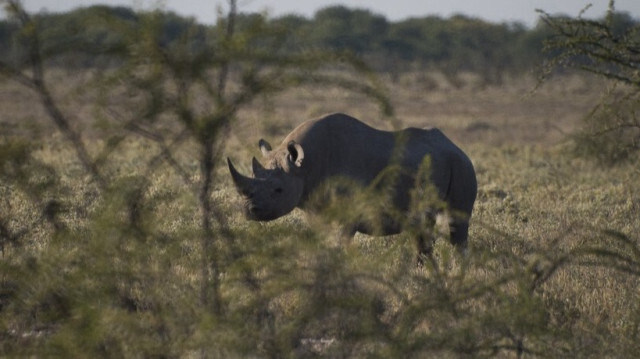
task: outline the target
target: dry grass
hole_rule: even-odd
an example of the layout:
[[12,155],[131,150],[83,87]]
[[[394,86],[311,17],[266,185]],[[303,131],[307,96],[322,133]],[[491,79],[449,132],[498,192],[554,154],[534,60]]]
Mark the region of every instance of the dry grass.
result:
[[[470,288],[524,270],[518,265],[545,267],[555,259],[581,246],[608,246],[616,250],[628,250],[602,230],[612,230],[624,234],[639,248],[640,171],[634,163],[606,169],[568,154],[565,137],[600,98],[606,84],[592,78],[570,77],[547,82],[532,93],[535,83],[532,79],[514,79],[499,87],[478,87],[470,74],[467,86],[457,89],[435,74],[414,74],[386,84],[397,113],[394,121],[380,116],[377,107],[360,97],[341,90],[302,88],[261,100],[244,110],[233,127],[224,156],[232,156],[242,170],[247,170],[252,156],[258,156],[257,142],[260,137],[275,143],[300,122],[330,112],[346,112],[382,129],[396,126],[439,127],[469,154],[478,172],[479,193],[471,229],[472,266],[464,266],[442,239],[435,250],[450,290]],[[638,348],[640,312],[640,278],[605,266],[569,265],[562,267],[528,294],[535,301],[541,301],[544,312],[541,319],[533,312],[518,316],[519,320],[542,321],[558,332],[541,335],[538,341],[523,343],[539,352],[560,356],[592,357],[632,355]],[[166,165],[151,174],[147,197],[154,200],[154,233],[169,233],[176,241],[167,247],[153,242],[133,243],[126,251],[147,250],[158,257],[141,260],[149,268],[128,268],[136,274],[163,278],[160,282],[149,284],[138,280],[133,288],[119,289],[138,299],[166,295],[141,293],[145,287],[176,292],[164,298],[170,308],[180,307],[179,313],[188,319],[199,312],[188,306],[189,300],[179,293],[197,287],[198,246],[193,239],[198,227],[197,197],[185,189],[185,181]],[[54,132],[31,93],[7,81],[0,85],[0,127],[3,141],[16,136],[38,143],[34,158],[58,170],[61,192],[56,194],[69,203],[86,203],[86,176],[62,138]],[[261,244],[260,250],[275,256],[272,260],[285,268],[310,266],[317,243],[310,242],[301,250],[290,254],[302,257],[286,259],[277,253],[296,231],[303,232],[314,226],[300,211],[269,224],[247,223],[236,213],[237,199],[221,161],[213,197],[230,211],[229,223],[237,232],[258,232],[283,238],[274,244]],[[101,121],[94,105],[96,94],[82,90],[87,76],[69,77],[64,73],[55,73],[51,81],[63,108],[83,131],[91,153],[98,154],[103,143],[94,127]],[[389,261],[387,277],[393,280],[412,247],[409,240],[401,236],[388,239],[357,236],[351,267],[366,269],[373,257]],[[120,179],[136,173],[158,152],[157,147],[133,136],[112,155],[104,167],[110,178]],[[2,217],[11,219],[9,226],[14,229],[37,219],[37,207],[29,197],[12,192],[9,184],[0,184],[4,195]],[[304,307],[305,292],[291,290],[275,296],[269,306],[287,319]],[[83,213],[80,205],[66,210],[63,220],[69,228],[88,218],[102,218],[100,223],[118,223],[109,216],[109,204],[103,204],[91,214]],[[493,320],[490,295],[466,300],[463,305],[472,320]],[[36,253],[56,244],[49,227],[41,225],[26,237]],[[434,273],[416,270],[402,283],[396,283],[411,298],[432,295],[415,290],[420,282]],[[181,165],[197,181],[196,150],[186,143],[176,150]],[[495,309],[523,304],[523,292],[516,281],[494,288],[499,293],[513,295],[513,304],[495,302]],[[226,297],[247,300],[231,304],[232,308],[248,306],[253,299],[242,286],[224,287]],[[167,350],[185,353],[211,338],[197,337],[184,342],[173,342]],[[388,326],[402,314],[402,305],[393,299],[384,298]],[[416,326],[428,337],[440,330],[432,326],[452,319],[443,314],[442,319],[425,319]],[[14,264],[22,262],[22,248],[7,248],[4,257]],[[0,305],[3,328],[7,334],[17,326]],[[271,285],[287,285],[268,281],[273,269],[267,266],[254,274]],[[109,325],[122,325],[116,312],[100,319]],[[105,244],[89,244],[91,250],[121,253]],[[161,254],[173,247],[179,254],[178,258],[168,259]],[[509,357],[519,355],[516,350],[498,350],[494,354]],[[310,340],[331,347],[333,338],[321,337]],[[188,328],[190,324],[172,316],[172,326]],[[108,238],[109,226],[97,228],[101,238]],[[64,346],[66,332],[58,334],[58,349]],[[471,333],[480,322],[464,324]],[[47,295],[46,289],[34,291],[34,295]],[[519,328],[522,323],[511,323],[504,326]],[[197,324],[205,328],[214,324],[203,322]],[[12,274],[2,273],[4,282]],[[49,284],[54,287],[61,278]]]

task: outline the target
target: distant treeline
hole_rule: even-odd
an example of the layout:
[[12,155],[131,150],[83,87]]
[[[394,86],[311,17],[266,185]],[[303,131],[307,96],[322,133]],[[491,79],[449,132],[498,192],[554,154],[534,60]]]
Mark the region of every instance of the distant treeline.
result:
[[[482,75],[484,80],[491,83],[499,83],[505,77],[531,72],[544,60],[544,41],[554,34],[543,21],[531,29],[520,23],[493,23],[461,15],[445,18],[433,16],[411,18],[395,22],[388,21],[385,17],[367,10],[350,8],[343,6],[332,6],[320,10],[311,18],[293,15],[265,19],[262,14],[240,14],[236,19],[238,28],[249,27],[257,21],[265,21],[274,28],[286,33],[285,47],[296,50],[319,47],[334,50],[352,52],[364,58],[376,70],[395,74],[418,69],[436,70],[452,76],[462,71],[474,72]],[[160,34],[160,41],[168,47],[188,35],[194,49],[208,41],[212,41],[221,32],[214,26],[206,26],[171,12],[138,12],[125,7],[92,6],[61,14],[41,14],[36,16],[41,37],[41,45],[45,56],[62,53],[70,49],[74,56],[48,56],[50,62],[57,65],[88,67],[110,63],[109,54],[117,51],[119,44],[118,33],[111,28],[109,19],[137,23],[153,18]],[[0,23],[0,59],[18,64],[26,55],[18,44],[20,36],[15,25],[3,19]],[[613,22],[615,30],[622,31],[638,24],[638,20],[626,13],[615,13]]]

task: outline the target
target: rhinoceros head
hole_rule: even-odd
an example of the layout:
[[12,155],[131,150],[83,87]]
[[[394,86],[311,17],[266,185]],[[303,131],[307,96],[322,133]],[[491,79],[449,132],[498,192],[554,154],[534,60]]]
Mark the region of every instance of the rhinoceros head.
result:
[[231,161],[227,159],[230,172],[237,190],[244,199],[245,212],[248,219],[262,221],[269,221],[280,217],[292,211],[300,201],[303,191],[303,181],[300,175],[304,153],[301,145],[292,141],[285,146],[272,150],[270,145],[265,140],[260,140],[259,145],[267,164],[265,169],[254,156],[252,163],[253,171],[253,177],[248,177],[241,174],[236,170]]

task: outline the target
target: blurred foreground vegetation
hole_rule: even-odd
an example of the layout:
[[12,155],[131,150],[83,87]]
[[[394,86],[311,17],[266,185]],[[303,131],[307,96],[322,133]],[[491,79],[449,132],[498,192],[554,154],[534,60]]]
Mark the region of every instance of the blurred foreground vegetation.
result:
[[[640,350],[640,186],[637,162],[625,161],[609,167],[572,155],[571,145],[556,134],[582,127],[582,119],[611,83],[595,77],[570,77],[540,85],[536,96],[529,93],[535,82],[524,80],[487,85],[482,76],[457,70],[455,79],[437,70],[388,76],[372,71],[360,58],[336,48],[299,48],[295,35],[272,24],[287,20],[237,14],[234,1],[218,25],[207,28],[165,13],[136,14],[127,9],[91,8],[65,15],[34,16],[24,13],[16,1],[4,1],[11,19],[2,25],[11,29],[11,55],[1,61],[0,210],[0,356],[116,357],[480,357],[632,357]],[[331,110],[349,112],[380,128],[436,125],[452,136],[474,160],[480,187],[470,235],[470,255],[457,256],[438,227],[434,261],[417,268],[412,240],[408,235],[380,238],[357,236],[352,243],[343,243],[333,222],[297,212],[271,223],[248,223],[240,215],[238,199],[223,164],[225,155],[248,164],[260,137],[278,140],[299,122]],[[55,35],[55,27],[78,36]],[[440,20],[479,23],[468,18]]]

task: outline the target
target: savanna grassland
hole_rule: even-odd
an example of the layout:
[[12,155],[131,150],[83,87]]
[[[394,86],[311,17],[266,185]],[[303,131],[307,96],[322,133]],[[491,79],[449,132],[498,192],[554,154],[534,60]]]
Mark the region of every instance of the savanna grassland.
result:
[[[211,196],[214,200],[217,240],[209,248],[212,257],[204,257],[198,203],[198,148],[188,140],[169,143],[173,163],[161,154],[160,142],[134,131],[122,131],[123,119],[135,111],[137,98],[116,91],[104,98],[91,73],[56,70],[47,75],[55,99],[72,121],[108,183],[100,190],[78,160],[68,140],[54,127],[35,94],[8,79],[0,82],[0,145],[4,146],[0,182],[0,219],[2,226],[2,260],[0,276],[0,356],[212,357],[634,357],[640,349],[640,167],[633,161],[607,167],[575,155],[569,137],[610,86],[597,78],[570,75],[554,78],[538,86],[533,79],[507,79],[500,85],[486,85],[470,73],[455,87],[437,73],[412,73],[393,80],[381,76],[396,115],[382,116],[379,108],[365,97],[336,88],[307,85],[253,101],[232,123],[217,162]],[[250,173],[251,156],[259,157],[257,142],[262,137],[275,144],[298,123],[331,112],[345,112],[381,129],[438,126],[470,156],[477,171],[479,191],[471,226],[469,255],[463,258],[452,249],[439,225],[433,264],[415,266],[413,244],[408,234],[385,238],[357,235],[352,244],[340,241],[333,222],[297,211],[270,223],[247,222],[240,214],[240,202],[226,169],[226,157],[231,157],[243,173]],[[159,133],[171,139],[176,128],[159,124]]]

